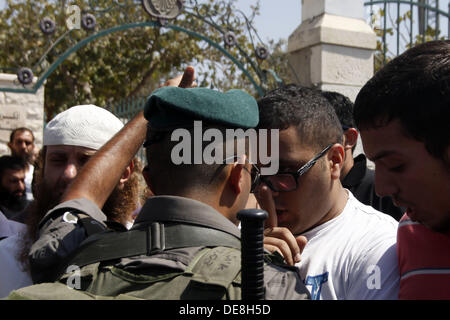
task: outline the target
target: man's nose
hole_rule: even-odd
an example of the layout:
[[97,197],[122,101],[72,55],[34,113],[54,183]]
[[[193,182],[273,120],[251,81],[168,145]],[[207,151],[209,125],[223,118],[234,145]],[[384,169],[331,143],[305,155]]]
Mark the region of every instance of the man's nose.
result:
[[15,185],[14,189],[14,193],[22,192],[22,193],[24,192],[26,188],[25,183],[23,180],[19,180],[21,181],[16,181],[14,185]]
[[377,170],[375,170],[375,191],[378,196],[381,197],[387,196],[391,196],[397,193],[397,189],[396,185],[393,180],[394,179],[391,179],[388,173]]
[[75,165],[71,163],[69,163],[66,167],[64,171],[63,178],[66,180],[72,180],[76,177],[79,168]]
[[19,187],[20,191],[25,191],[26,187],[25,183],[24,181],[20,181],[19,183]]

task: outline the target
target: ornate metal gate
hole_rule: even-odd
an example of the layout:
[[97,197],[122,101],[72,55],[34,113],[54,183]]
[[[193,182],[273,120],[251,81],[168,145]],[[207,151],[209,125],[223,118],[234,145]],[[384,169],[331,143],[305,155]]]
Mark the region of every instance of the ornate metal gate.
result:
[[[0,66],[0,70],[17,72],[17,80],[24,88],[4,88],[0,87],[0,91],[24,93],[35,93],[55,69],[59,66],[73,53],[82,47],[95,40],[115,32],[136,28],[150,27],[159,28],[181,32],[202,40],[218,50],[235,64],[250,81],[254,87],[258,95],[263,95],[269,74],[273,76],[276,82],[280,83],[283,81],[271,70],[262,70],[256,61],[252,59],[246,48],[241,47],[238,43],[231,23],[224,28],[214,21],[211,16],[206,13],[200,13],[196,8],[198,0],[189,0],[190,6],[185,6],[183,0],[119,0],[107,1],[109,7],[98,7],[99,0],[89,0],[90,11],[85,11],[81,17],[81,27],[89,34],[80,41],[74,43],[72,36],[73,29],[68,30],[57,39],[51,43],[39,60],[33,66],[23,66],[19,68],[4,67]],[[124,24],[107,28],[96,32],[96,16],[108,13],[113,10],[120,10],[125,7],[142,5],[143,9],[150,15],[152,21],[143,21],[139,22],[133,21],[133,17],[124,17]],[[193,30],[188,29],[168,22],[181,14],[193,16],[214,28],[223,35],[223,45]],[[244,13],[239,12],[246,23],[248,36],[251,42],[253,51],[258,61],[266,59],[269,55],[268,48],[264,45]],[[73,44],[64,51],[49,66],[43,65],[49,53],[59,46],[64,42]],[[46,17],[41,20],[40,27],[45,36],[49,36],[55,33],[56,25],[52,19]],[[237,49],[238,56],[230,51],[231,46]],[[34,76],[37,76],[37,82],[30,87],[25,85],[31,85]],[[226,11],[221,20],[226,21]],[[249,64],[250,68],[244,66]],[[227,1],[217,1],[223,3]]]
[[370,14],[370,22],[379,38],[377,49],[378,53],[376,56],[376,69],[382,66],[394,57],[416,44],[436,39],[449,39],[450,35],[450,2],[447,0],[421,0],[417,1],[385,0],[371,0],[364,3]]

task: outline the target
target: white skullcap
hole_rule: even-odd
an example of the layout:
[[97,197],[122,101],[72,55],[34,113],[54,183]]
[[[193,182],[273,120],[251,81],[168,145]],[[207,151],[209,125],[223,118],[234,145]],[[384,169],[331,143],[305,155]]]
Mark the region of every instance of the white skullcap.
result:
[[44,130],[43,143],[44,146],[57,145],[63,145],[80,146],[97,150],[99,149],[119,131],[120,131],[124,124],[115,116],[110,112],[94,105],[79,105],[70,108],[54,117],[47,125]]

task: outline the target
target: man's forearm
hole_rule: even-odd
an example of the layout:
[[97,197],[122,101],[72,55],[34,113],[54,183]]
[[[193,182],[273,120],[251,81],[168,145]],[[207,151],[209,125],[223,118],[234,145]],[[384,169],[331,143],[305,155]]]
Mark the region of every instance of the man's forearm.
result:
[[[88,162],[62,197],[62,202],[78,198],[86,198],[92,201],[101,209],[119,181],[124,171],[135,155],[145,140],[148,121],[144,117],[142,110],[120,131],[97,152]],[[196,87],[193,67],[188,66],[182,76],[170,80],[164,85],[169,86],[178,86],[184,88]]]

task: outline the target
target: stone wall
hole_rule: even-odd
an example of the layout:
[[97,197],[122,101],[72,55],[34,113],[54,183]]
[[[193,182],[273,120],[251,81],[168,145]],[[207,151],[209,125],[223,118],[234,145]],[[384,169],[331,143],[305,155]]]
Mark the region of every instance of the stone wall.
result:
[[[32,130],[35,136],[35,146],[40,149],[42,146],[44,118],[44,85],[34,94],[30,93],[20,93],[0,91],[0,156],[10,154],[10,150],[7,145],[12,130],[19,127],[26,127]],[[16,74],[8,74],[0,73],[0,88],[24,88],[18,83]]]
[[[373,75],[374,68],[373,57],[376,46],[376,36],[374,32],[364,19],[364,0],[302,0],[302,9],[301,24],[289,37],[288,44],[289,62],[295,71],[298,84],[308,87],[315,87],[321,90],[339,92],[354,101],[360,89]],[[354,155],[364,152],[359,138]],[[367,165],[373,169],[373,164],[369,161]]]

